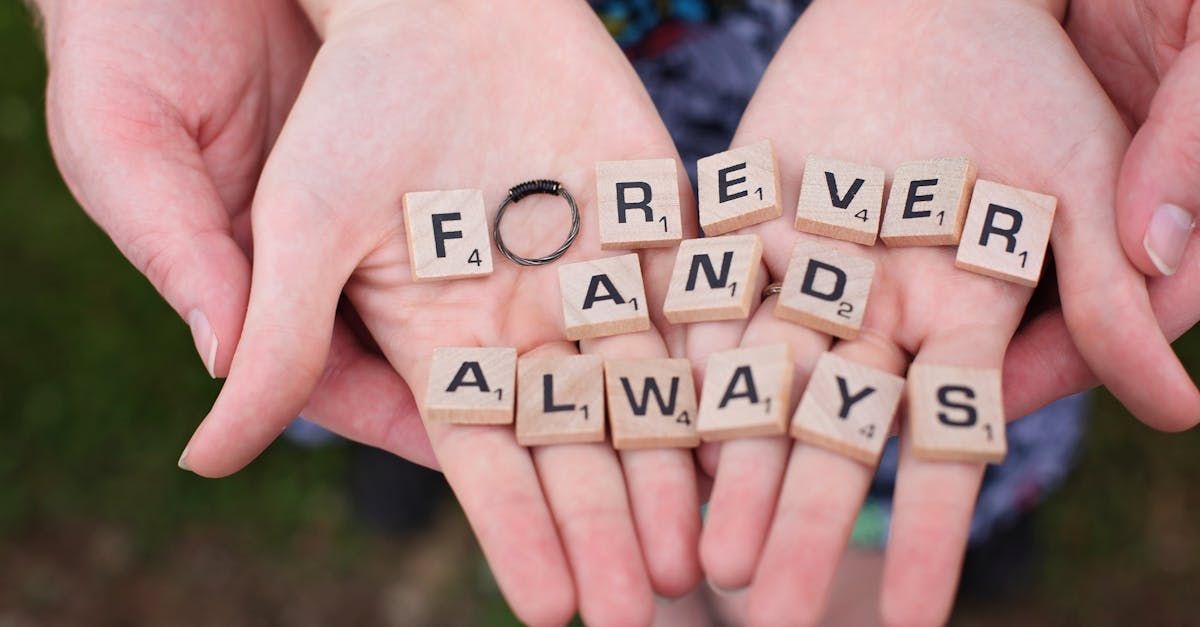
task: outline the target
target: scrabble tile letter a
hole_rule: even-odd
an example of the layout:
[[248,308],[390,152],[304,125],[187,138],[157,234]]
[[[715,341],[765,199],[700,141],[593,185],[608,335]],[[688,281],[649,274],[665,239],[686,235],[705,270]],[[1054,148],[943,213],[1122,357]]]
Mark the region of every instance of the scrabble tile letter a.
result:
[[650,324],[639,261],[636,253],[621,256],[604,258],[564,265],[558,270],[566,338],[572,341],[649,330]]

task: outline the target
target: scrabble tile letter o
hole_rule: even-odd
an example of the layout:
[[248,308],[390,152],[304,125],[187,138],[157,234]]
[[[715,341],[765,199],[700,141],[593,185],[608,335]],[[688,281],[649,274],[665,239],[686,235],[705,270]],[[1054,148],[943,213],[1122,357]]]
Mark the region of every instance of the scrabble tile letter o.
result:
[[452,190],[446,191],[411,192],[404,195],[402,199],[412,278],[417,282],[467,278],[490,275],[493,270],[490,238],[482,192],[478,190]]

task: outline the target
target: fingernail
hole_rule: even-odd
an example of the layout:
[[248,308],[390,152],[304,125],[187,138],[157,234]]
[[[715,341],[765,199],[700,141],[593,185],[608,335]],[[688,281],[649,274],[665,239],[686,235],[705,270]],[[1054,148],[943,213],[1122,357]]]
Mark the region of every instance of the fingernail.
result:
[[183,451],[177,463],[178,467],[183,470],[187,471],[191,471],[191,469],[187,462],[187,458],[190,447],[190,443]]
[[1191,213],[1174,204],[1163,204],[1155,210],[1148,225],[1143,244],[1151,260],[1159,271],[1165,275],[1172,275],[1178,269],[1195,225],[1195,218]]
[[213,331],[208,319],[203,312],[198,309],[194,309],[187,314],[187,321],[190,326],[195,346],[210,376],[216,379],[215,370],[215,363],[219,342]]

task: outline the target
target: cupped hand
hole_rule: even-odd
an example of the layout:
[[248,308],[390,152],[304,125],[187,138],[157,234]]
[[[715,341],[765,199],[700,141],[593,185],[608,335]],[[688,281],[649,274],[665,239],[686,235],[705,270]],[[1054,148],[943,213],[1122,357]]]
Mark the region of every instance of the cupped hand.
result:
[[[815,153],[892,170],[903,161],[969,155],[979,166],[979,177],[1058,197],[1052,241],[1067,322],[1094,370],[1112,381],[1114,390],[1138,411],[1161,424],[1179,424],[1193,416],[1194,391],[1155,325],[1141,276],[1124,258],[1114,227],[1114,184],[1129,137],[1123,123],[1064,33],[1054,9],[1036,2],[988,1],[911,3],[817,2],[802,17],[772,63],[739,128],[735,144],[773,138],[782,175],[784,218],[753,228],[764,239],[764,261],[775,282],[782,279],[794,241],[813,238],[791,228],[805,156]],[[812,624],[820,621],[831,581],[875,469],[819,448],[782,437],[728,441],[722,445],[701,550],[703,568],[715,585],[728,589],[749,586],[748,611],[753,624]],[[999,369],[1033,290],[955,268],[955,247],[875,248],[822,240],[875,258],[877,271],[861,333],[857,340],[832,343],[833,353],[901,376],[912,363]],[[890,624],[939,624],[948,616],[984,465],[929,461],[915,457],[907,440],[903,442],[880,601],[883,620]],[[792,346],[801,387],[830,338],[774,318],[772,298],[761,306],[741,334],[736,323],[708,323],[690,328],[687,341],[694,364],[729,345],[786,342]],[[1022,391],[1009,388],[1007,416],[1019,417],[1011,410]],[[1143,375],[1156,377],[1153,388],[1136,389]],[[1170,396],[1178,405],[1155,403],[1154,395]]]
[[[344,291],[385,356],[422,399],[428,378],[430,355],[439,346],[513,346],[521,353],[570,354],[579,350],[565,338],[557,278],[560,265],[601,256],[596,217],[595,164],[602,160],[678,157],[665,128],[629,64],[585,3],[544,2],[435,3],[311,2],[307,6],[325,40],[263,172],[252,209],[255,261],[246,323],[225,388],[188,447],[188,465],[203,476],[233,473],[260,451],[301,407],[321,374],[338,299]],[[426,425],[437,458],[470,521],[506,597],[519,617],[532,624],[564,623],[578,607],[588,623],[646,623],[653,614],[653,594],[682,595],[698,581],[699,508],[691,450],[655,450],[615,453],[608,443],[519,447],[511,427]],[[557,264],[524,269],[494,254],[494,273],[483,278],[427,283],[413,283],[400,199],[408,191],[481,188],[491,220],[508,187],[535,178],[557,178],[577,198],[582,216],[581,235]],[[560,198],[534,195],[507,210],[504,237],[514,251],[529,256],[552,251],[567,233],[567,211]],[[683,340],[654,331],[582,342],[582,351],[624,357],[662,357]],[[651,311],[659,311],[675,251],[671,248],[641,254]],[[679,181],[685,205],[691,204],[686,178]]]
[[[1172,341],[1200,321],[1200,245],[1196,245],[1195,216],[1200,214],[1200,190],[1195,183],[1200,174],[1200,133],[1195,122],[1200,112],[1200,4],[1191,0],[1101,0],[1072,3],[1065,27],[1134,136],[1122,159],[1116,194],[1117,225],[1121,242],[1130,261],[1146,275],[1152,306],[1165,336]],[[1050,308],[1026,323],[1010,350],[1006,375],[1011,388],[1026,390],[1014,399],[1024,409],[1033,409],[1057,397],[1096,385],[1096,377],[1072,342],[1060,308]],[[1171,431],[1190,427],[1200,420],[1191,401],[1183,400],[1181,417],[1148,423]],[[1129,369],[1131,383],[1155,391],[1162,389],[1157,372],[1143,374]],[[1172,383],[1163,404],[1181,401]]]
[[[226,374],[241,332],[250,284],[249,204],[267,152],[276,137],[315,52],[317,39],[301,10],[288,0],[191,2],[130,0],[103,3],[47,0],[40,2],[50,68],[47,95],[48,134],[64,179],[85,210],[190,326],[206,370],[215,377]],[[310,418],[337,432],[427,464],[434,461],[405,384],[378,356],[367,352],[349,330],[340,324],[330,354],[330,369],[306,411]]]

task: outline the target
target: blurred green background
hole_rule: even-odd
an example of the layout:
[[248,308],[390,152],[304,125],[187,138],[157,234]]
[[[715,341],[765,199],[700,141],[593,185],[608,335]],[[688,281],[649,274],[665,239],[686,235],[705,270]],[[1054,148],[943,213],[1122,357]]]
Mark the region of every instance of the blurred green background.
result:
[[[223,625],[428,624],[512,624],[457,506],[446,501],[429,530],[403,537],[370,531],[354,517],[346,493],[351,450],[343,444],[309,451],[280,442],[238,476],[220,481],[201,480],[174,467],[180,450],[220,388],[204,373],[185,326],[76,205],[57,174],[46,140],[42,113],[45,67],[36,37],[20,1],[0,1],[0,175],[0,268],[5,294],[0,305],[0,509],[0,627],[32,625],[219,624]],[[1035,519],[1039,559],[1033,575],[1009,598],[961,603],[954,622],[965,624],[1197,624],[1200,606],[1200,431],[1171,436],[1154,433],[1133,420],[1106,394],[1101,393],[1078,469]],[[1194,330],[1176,344],[1192,373],[1200,372],[1200,331]]]

